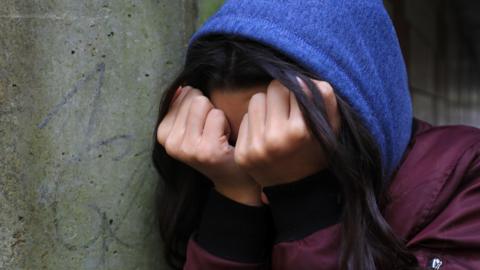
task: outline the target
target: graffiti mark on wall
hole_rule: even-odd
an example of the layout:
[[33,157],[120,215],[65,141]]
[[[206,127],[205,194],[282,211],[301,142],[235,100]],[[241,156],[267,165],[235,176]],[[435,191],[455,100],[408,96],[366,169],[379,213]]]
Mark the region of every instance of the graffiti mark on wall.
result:
[[[137,208],[143,199],[142,191],[148,189],[145,185],[150,164],[144,162],[145,158],[137,158],[127,162],[138,162],[126,176],[120,188],[122,195],[115,197],[115,208],[102,209],[104,198],[77,198],[82,191],[88,195],[89,189],[94,188],[97,181],[102,183],[102,175],[97,173],[89,173],[90,168],[98,169],[99,158],[102,158],[102,165],[110,166],[114,169],[119,167],[118,162],[133,155],[134,136],[130,134],[117,134],[102,137],[99,128],[102,124],[102,104],[102,90],[105,74],[105,63],[100,63],[72,86],[48,112],[36,127],[40,129],[51,128],[60,136],[74,128],[79,127],[69,153],[59,160],[53,181],[40,187],[41,203],[49,206],[54,215],[53,223],[55,230],[57,242],[69,251],[87,250],[92,251],[95,258],[94,263],[90,260],[89,265],[95,265],[96,269],[104,267],[108,264],[108,252],[114,243],[129,249],[145,245],[145,241],[152,233],[154,226],[154,219],[148,220],[133,238],[128,226],[135,217],[142,209]],[[147,148],[134,155],[146,155],[150,152]],[[142,213],[147,216],[153,216],[153,213]],[[120,237],[126,233],[131,234],[126,237]],[[72,126],[71,121],[77,121]],[[111,162],[103,161],[108,158]]]

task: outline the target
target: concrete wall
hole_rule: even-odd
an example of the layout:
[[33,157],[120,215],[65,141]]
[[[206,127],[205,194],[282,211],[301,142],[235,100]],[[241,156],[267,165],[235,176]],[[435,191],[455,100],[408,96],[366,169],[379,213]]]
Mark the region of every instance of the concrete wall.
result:
[[151,138],[161,90],[179,68],[186,43],[196,24],[194,0],[90,0],[86,1],[66,0],[38,0],[30,1],[2,0],[0,9],[0,269],[166,269],[160,254],[160,241],[158,236],[153,192],[158,182],[150,161]]

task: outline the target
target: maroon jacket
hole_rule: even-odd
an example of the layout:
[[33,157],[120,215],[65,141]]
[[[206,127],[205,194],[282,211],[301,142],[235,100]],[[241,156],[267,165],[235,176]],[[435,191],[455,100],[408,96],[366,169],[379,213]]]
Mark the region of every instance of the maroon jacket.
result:
[[[480,129],[463,125],[445,126],[435,126],[414,117],[412,139],[389,188],[391,199],[384,212],[384,217],[398,236],[406,241],[407,248],[413,252],[422,266],[444,270],[463,270],[480,269]],[[270,202],[270,206],[254,207],[237,203],[212,190],[209,200],[205,206],[200,226],[192,235],[188,243],[185,270],[252,270],[256,269],[289,270],[308,270],[313,269],[334,270],[338,269],[340,233],[339,211],[334,198],[336,188],[333,182],[326,180],[329,174],[322,173],[291,183],[266,188],[265,192]],[[267,266],[266,260],[271,254],[271,266]],[[312,181],[320,177],[323,181]]]

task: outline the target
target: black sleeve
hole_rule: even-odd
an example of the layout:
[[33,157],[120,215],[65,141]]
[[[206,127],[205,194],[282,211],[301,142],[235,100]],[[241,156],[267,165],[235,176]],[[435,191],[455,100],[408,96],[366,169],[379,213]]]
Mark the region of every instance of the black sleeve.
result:
[[263,263],[268,257],[271,251],[272,223],[267,206],[251,206],[239,203],[225,196],[212,188],[204,209],[199,227],[193,239],[204,249],[217,256],[227,259],[245,263]]
[[268,198],[275,229],[275,243],[287,241],[292,241],[301,239],[319,230],[335,224],[340,221],[342,210],[341,194],[339,184],[330,170],[325,169],[294,182],[265,187],[264,186],[263,191]]

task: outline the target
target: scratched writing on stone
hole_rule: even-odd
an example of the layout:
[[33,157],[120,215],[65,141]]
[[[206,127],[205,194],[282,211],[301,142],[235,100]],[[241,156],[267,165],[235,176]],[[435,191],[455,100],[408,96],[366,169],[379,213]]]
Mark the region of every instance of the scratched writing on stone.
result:
[[[94,202],[89,202],[83,205],[75,205],[75,209],[90,218],[87,231],[75,232],[79,227],[70,228],[67,224],[71,218],[71,224],[75,224],[75,217],[67,215],[66,217],[58,214],[60,207],[67,208],[71,207],[71,203],[61,198],[64,193],[73,194],[75,183],[84,183],[86,180],[84,175],[71,175],[80,163],[108,153],[115,152],[111,157],[111,161],[120,161],[131,154],[133,150],[132,144],[134,136],[130,134],[117,134],[112,136],[91,141],[91,138],[97,135],[97,128],[101,122],[101,97],[105,74],[105,63],[100,63],[72,86],[48,112],[37,126],[41,130],[49,126],[63,128],[62,123],[70,121],[87,121],[83,124],[84,129],[79,130],[79,137],[75,141],[74,152],[62,159],[59,172],[57,173],[54,186],[50,198],[53,202],[51,208],[55,216],[54,223],[58,242],[68,250],[88,249],[95,245],[101,245],[101,252],[97,263],[98,267],[105,266],[107,258],[107,252],[112,243],[116,243],[128,248],[136,246],[141,246],[144,239],[150,235],[154,224],[147,224],[148,228],[138,241],[127,242],[118,236],[120,228],[129,213],[134,209],[135,201],[139,199],[140,193],[145,183],[147,167],[147,163],[141,159],[137,159],[138,163],[130,174],[122,190],[129,195],[125,198],[120,198],[117,203],[126,206],[117,208],[121,211],[116,216],[116,221],[109,217],[107,211],[103,210]],[[79,95],[89,90],[87,86],[93,83],[94,87],[90,96],[92,101],[81,108],[84,115],[79,116],[69,110],[70,106]],[[135,154],[136,155],[149,153],[147,148]],[[84,237],[76,240],[77,233],[82,233]],[[66,177],[71,181],[64,181]]]

